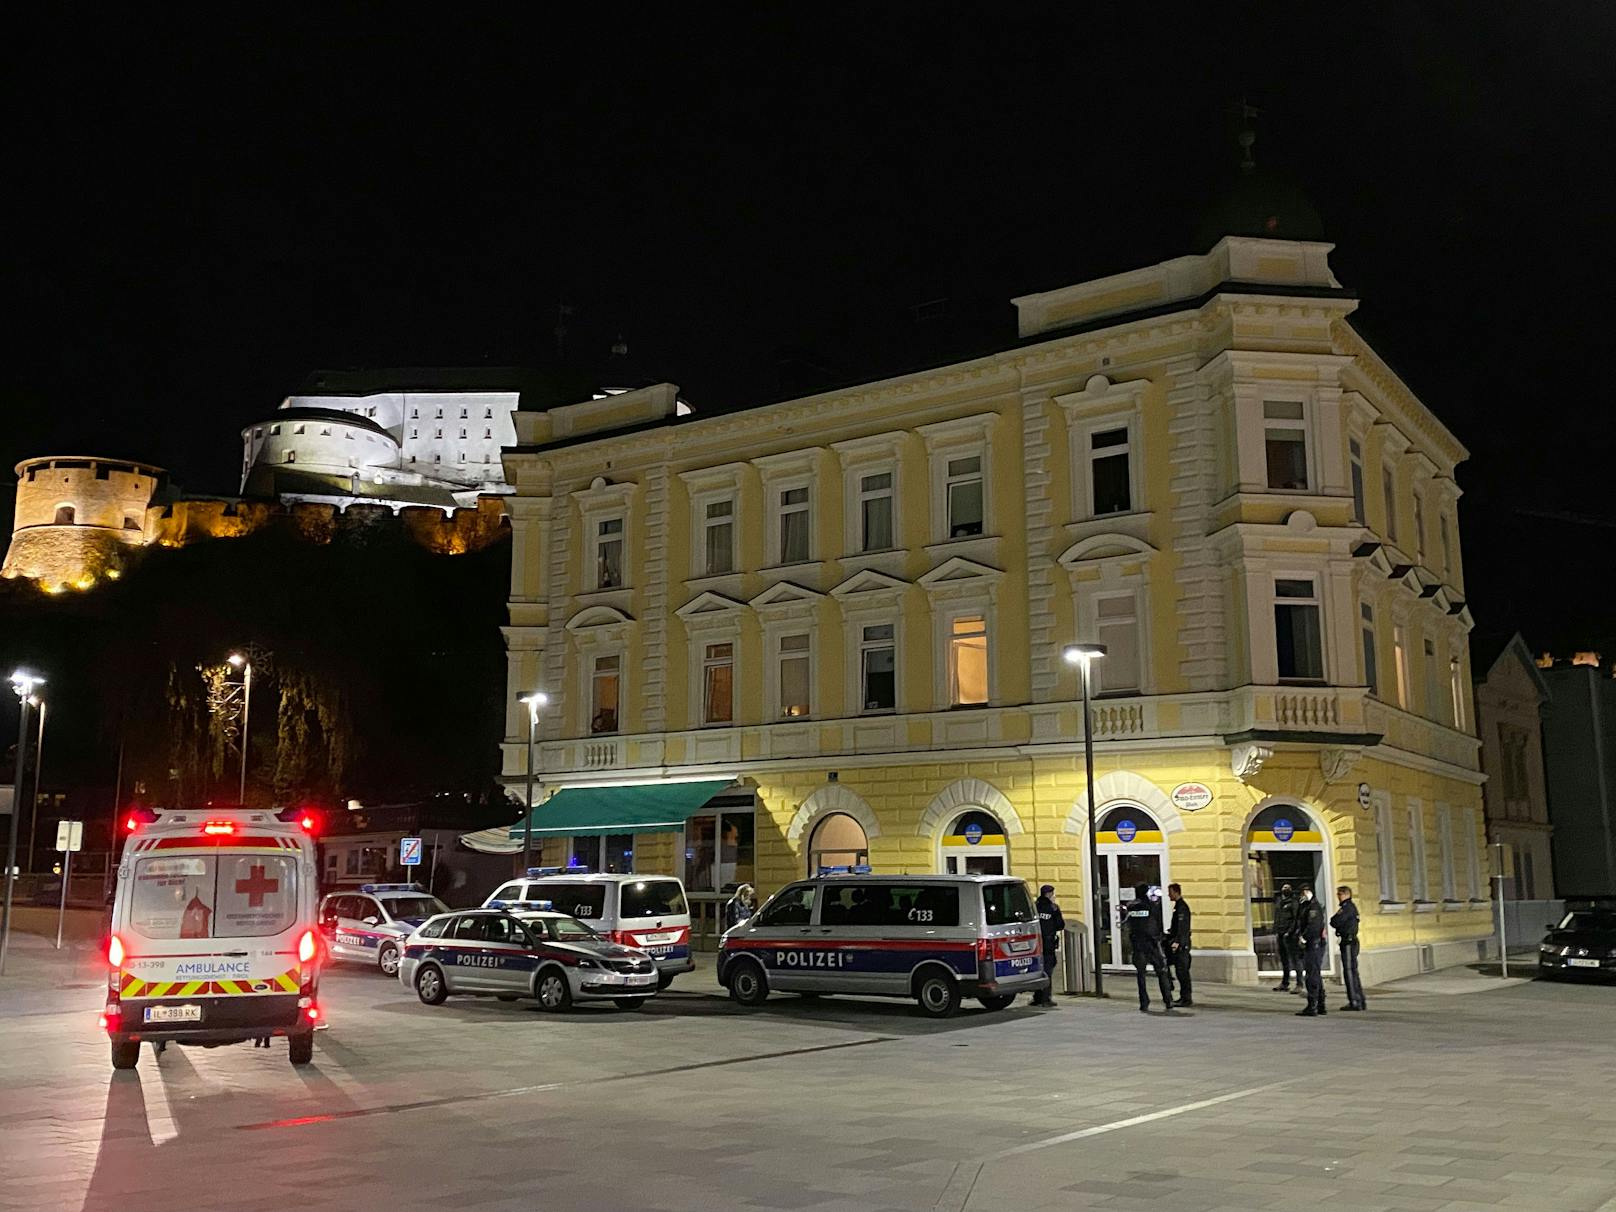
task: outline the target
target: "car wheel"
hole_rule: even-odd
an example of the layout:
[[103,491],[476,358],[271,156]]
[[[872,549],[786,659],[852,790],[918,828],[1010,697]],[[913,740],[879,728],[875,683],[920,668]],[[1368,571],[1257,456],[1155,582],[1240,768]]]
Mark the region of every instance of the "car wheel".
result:
[[400,961],[400,952],[398,946],[388,943],[381,948],[378,957],[378,966],[381,972],[390,977],[397,977]]
[[121,1042],[114,1041],[111,1045],[111,1056],[113,1068],[117,1070],[133,1070],[137,1066],[140,1050],[140,1045],[138,1041]]
[[619,997],[614,999],[614,1003],[618,1008],[631,1011],[639,1009],[647,1000],[643,997]]
[[563,1012],[570,1008],[573,1001],[569,983],[564,973],[554,968],[540,972],[537,982],[536,993],[538,1001],[547,1012]]
[[731,998],[738,1004],[751,1007],[761,1005],[768,996],[767,980],[761,967],[756,961],[749,959],[735,962],[729,974],[728,985]]
[[659,990],[665,990],[669,988],[675,978],[675,974],[671,973],[659,973],[658,978],[658,984]]
[[1000,1011],[1011,1005],[1015,999],[1015,994],[999,994],[977,998],[981,1005],[989,1011]]
[[960,997],[958,988],[952,977],[939,972],[931,972],[922,975],[915,984],[915,996],[921,1011],[930,1018],[946,1018],[953,1014],[959,1005]]
[[439,968],[434,965],[428,965],[421,968],[416,977],[416,989],[421,1002],[428,1005],[440,1005],[446,1000],[448,993],[445,977]]
[[300,1066],[309,1064],[312,1060],[314,1047],[314,1036],[312,1031],[293,1035],[289,1037],[289,1053],[291,1065]]

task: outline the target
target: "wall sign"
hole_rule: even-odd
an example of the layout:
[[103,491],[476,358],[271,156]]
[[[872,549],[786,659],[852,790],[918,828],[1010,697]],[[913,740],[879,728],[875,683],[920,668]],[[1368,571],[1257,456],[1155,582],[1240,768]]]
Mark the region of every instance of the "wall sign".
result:
[[1282,818],[1273,823],[1272,832],[1276,840],[1282,843],[1290,841],[1295,834],[1295,827],[1291,821]]
[[1191,812],[1203,809],[1210,805],[1214,797],[1212,790],[1205,783],[1195,782],[1186,782],[1174,787],[1170,794],[1170,798],[1175,807],[1182,811]]
[[1137,824],[1129,818],[1117,823],[1115,832],[1119,840],[1124,843],[1130,843],[1135,837],[1137,833]]
[[973,821],[967,825],[964,831],[964,837],[969,845],[978,845],[982,839],[983,835],[983,827],[978,823]]

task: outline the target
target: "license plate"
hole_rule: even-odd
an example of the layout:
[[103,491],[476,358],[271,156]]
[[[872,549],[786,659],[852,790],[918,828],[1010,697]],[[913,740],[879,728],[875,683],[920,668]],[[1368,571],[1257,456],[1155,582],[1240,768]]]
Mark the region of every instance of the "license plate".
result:
[[1008,945],[1009,950],[1013,953],[1023,953],[1031,950],[1034,945],[1033,940],[1012,940]]
[[1571,958],[1567,961],[1570,966],[1585,968],[1596,968],[1600,966],[1600,960],[1593,958]]
[[639,936],[641,945],[650,944],[671,944],[679,939],[679,932],[644,933]]
[[183,1022],[199,1022],[202,1018],[202,1007],[197,1004],[185,1004],[181,1005],[169,1005],[151,1006],[144,1008],[143,1020],[148,1023]]

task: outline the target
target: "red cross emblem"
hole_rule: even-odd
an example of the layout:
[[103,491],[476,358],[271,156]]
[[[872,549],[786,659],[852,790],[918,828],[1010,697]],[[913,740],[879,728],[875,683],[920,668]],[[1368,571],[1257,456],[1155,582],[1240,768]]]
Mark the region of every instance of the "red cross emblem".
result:
[[278,891],[279,879],[265,879],[265,866],[255,865],[250,868],[250,878],[235,880],[235,890],[238,895],[247,895],[250,908],[263,907],[266,895]]

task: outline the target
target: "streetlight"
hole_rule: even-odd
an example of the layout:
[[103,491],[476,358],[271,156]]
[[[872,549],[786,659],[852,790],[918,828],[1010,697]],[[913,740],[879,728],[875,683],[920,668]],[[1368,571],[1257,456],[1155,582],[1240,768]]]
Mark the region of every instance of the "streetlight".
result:
[[226,659],[230,665],[243,671],[243,704],[240,742],[241,752],[238,805],[244,807],[245,797],[245,784],[247,771],[250,712],[250,701],[252,681],[252,665],[250,659],[238,652],[233,652]]
[[535,691],[517,697],[517,701],[527,706],[529,722],[527,750],[526,809],[524,820],[523,866],[524,872],[531,863],[532,819],[534,808],[534,762],[536,733],[540,709],[549,702],[549,697],[544,691]]
[[27,855],[32,873],[36,854],[37,829],[40,795],[40,788],[47,705],[42,695],[30,695],[30,701],[38,710],[38,726],[35,745],[33,791],[33,804],[30,816],[29,844]]
[[44,684],[44,678],[20,669],[11,674],[10,682],[20,701],[19,728],[11,807],[3,900],[0,910],[0,973],[4,972],[5,961],[9,946],[10,919],[16,871],[16,858],[21,798],[20,794],[26,760],[26,752],[29,729],[29,711],[36,687]]
[[1092,898],[1091,920],[1093,924],[1094,958],[1094,991],[1096,996],[1103,996],[1103,971],[1100,947],[1100,935],[1103,912],[1099,863],[1096,836],[1091,697],[1091,674],[1093,662],[1106,656],[1106,647],[1101,644],[1069,644],[1062,651],[1066,663],[1079,666],[1082,697],[1087,810],[1087,838]]

